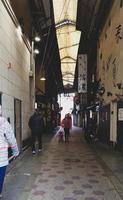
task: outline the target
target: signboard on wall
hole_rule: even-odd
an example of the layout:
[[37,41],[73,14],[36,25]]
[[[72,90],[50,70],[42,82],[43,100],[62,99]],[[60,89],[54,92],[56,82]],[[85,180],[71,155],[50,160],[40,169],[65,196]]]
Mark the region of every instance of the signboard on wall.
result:
[[123,108],[119,108],[118,113],[118,119],[119,121],[123,121]]
[[78,57],[78,93],[87,93],[87,54],[79,54]]

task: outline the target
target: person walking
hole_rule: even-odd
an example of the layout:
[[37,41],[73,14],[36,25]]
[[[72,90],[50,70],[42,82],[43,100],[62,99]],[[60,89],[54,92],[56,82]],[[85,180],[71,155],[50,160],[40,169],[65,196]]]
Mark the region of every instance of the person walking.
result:
[[2,108],[0,104],[0,198],[2,198],[2,192],[4,180],[7,166],[9,162],[8,157],[8,148],[10,147],[12,151],[12,155],[15,157],[17,157],[19,155],[19,151],[17,145],[16,139],[14,135],[14,133],[10,124],[7,120],[7,119],[2,116]]
[[68,114],[70,113],[66,114],[64,119],[62,120],[61,125],[64,129],[65,135],[65,142],[68,142],[69,140],[70,130],[72,127],[72,120],[70,114]]
[[38,141],[38,151],[42,151],[42,133],[44,130],[44,122],[42,114],[40,113],[38,109],[37,110],[36,109],[34,113],[30,118],[28,123],[30,130],[31,128],[32,139],[31,137],[32,152],[34,154],[36,153],[35,148],[35,143],[37,139]]

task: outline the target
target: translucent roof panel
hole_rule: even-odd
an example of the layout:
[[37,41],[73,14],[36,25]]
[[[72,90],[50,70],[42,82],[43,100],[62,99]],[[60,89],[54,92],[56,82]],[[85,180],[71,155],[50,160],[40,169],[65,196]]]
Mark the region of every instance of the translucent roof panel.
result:
[[54,11],[55,21],[56,30],[58,42],[59,49],[61,61],[61,69],[63,78],[63,82],[64,86],[67,86],[68,85],[72,87],[73,85],[75,70],[76,63],[77,57],[78,48],[80,39],[80,32],[78,31],[76,31],[76,19],[77,5],[77,1],[79,0],[53,0]]

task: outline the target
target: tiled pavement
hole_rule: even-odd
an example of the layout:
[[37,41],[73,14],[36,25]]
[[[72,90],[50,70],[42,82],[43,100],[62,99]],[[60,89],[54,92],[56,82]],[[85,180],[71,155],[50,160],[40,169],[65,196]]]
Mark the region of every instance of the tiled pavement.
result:
[[[69,143],[58,143],[57,139],[53,138],[45,151],[42,154],[33,156],[32,157],[33,166],[32,168],[28,167],[28,171],[26,168],[22,170],[19,168],[21,167],[18,162],[18,167],[14,168],[9,173],[7,179],[8,179],[8,183],[6,181],[6,185],[5,192],[6,193],[5,200],[12,200],[16,199],[21,200],[120,200],[120,196],[117,192],[115,187],[106,175],[104,168],[100,163],[97,156],[94,152],[89,146],[89,145],[82,141],[82,137],[79,131],[75,133],[72,133],[70,139]],[[33,180],[31,184],[29,183],[28,187],[23,188],[24,182],[19,188],[21,191],[19,198],[16,195],[16,198],[12,197],[7,197],[7,185],[9,183],[9,176],[15,174],[16,178],[16,183],[18,176],[16,173],[20,174],[33,175]],[[24,191],[27,192],[27,195],[24,195]],[[36,168],[36,161],[37,163],[37,171]],[[30,158],[32,156],[29,153]],[[20,177],[23,179],[23,176]],[[30,174],[27,173],[30,172]],[[28,182],[25,183],[28,184]]]
[[82,143],[81,135],[78,133],[72,135],[69,143],[59,143],[54,139],[47,150],[44,154],[44,161],[42,161],[40,172],[40,175],[38,175],[29,196],[28,200],[68,200],[98,200],[98,199],[102,200],[106,199],[107,200],[112,200],[110,199],[118,200],[120,199],[113,186],[110,182],[106,176],[104,171],[98,162],[94,153],[88,148],[86,144]]

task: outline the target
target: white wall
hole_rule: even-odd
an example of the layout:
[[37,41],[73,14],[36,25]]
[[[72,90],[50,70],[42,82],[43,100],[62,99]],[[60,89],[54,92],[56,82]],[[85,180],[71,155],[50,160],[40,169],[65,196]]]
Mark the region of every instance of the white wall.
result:
[[[97,63],[97,72],[98,80],[101,79],[101,83],[102,83],[105,89],[105,93],[100,97],[104,99],[105,104],[109,104],[110,102],[115,100],[115,101],[119,100],[118,95],[116,94],[122,95],[123,91],[118,89],[117,84],[118,83],[123,83],[123,5],[121,8],[120,6],[121,0],[116,0],[118,1],[114,1],[114,3],[108,17],[101,33],[100,33],[98,50]],[[107,92],[111,92],[113,96],[107,96]],[[118,26],[121,26],[119,30],[118,31]],[[119,35],[116,37],[117,33]],[[120,35],[120,40],[119,38]]]
[[[29,81],[30,59],[30,53],[22,38],[18,33],[17,28],[9,15],[2,2],[0,0],[0,92],[2,93],[2,97],[3,113],[6,117],[10,117],[11,123],[14,129],[14,98],[16,98],[22,101],[22,139],[24,139],[28,137],[28,124],[27,126],[29,116],[30,114],[30,100]],[[9,62],[11,66],[9,69]]]

